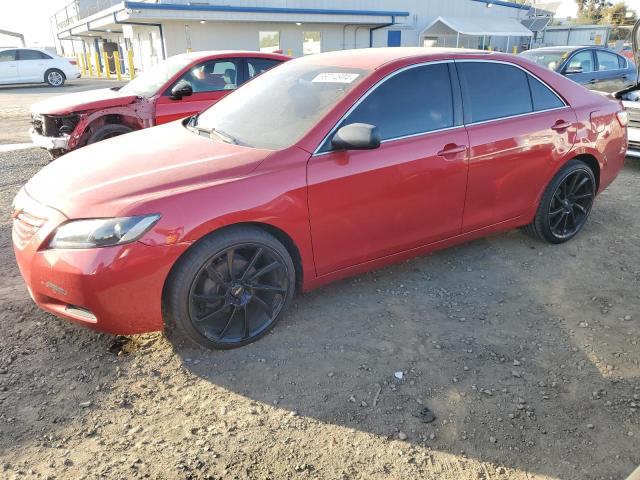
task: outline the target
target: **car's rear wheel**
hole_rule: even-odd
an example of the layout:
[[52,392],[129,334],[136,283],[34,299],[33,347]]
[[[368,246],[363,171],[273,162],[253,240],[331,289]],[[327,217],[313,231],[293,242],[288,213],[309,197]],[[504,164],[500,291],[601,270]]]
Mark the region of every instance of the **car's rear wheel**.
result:
[[594,174],[590,167],[581,161],[574,159],[569,162],[557,173],[548,186],[544,193],[533,222],[524,228],[526,232],[547,242],[557,244],[565,242],[576,236],[583,228],[589,216],[596,194],[596,182]]
[[125,125],[117,124],[105,124],[92,133],[87,142],[87,144],[95,143],[103,140],[121,135],[132,132],[134,130],[129,127]]
[[287,249],[273,236],[257,227],[241,226],[227,229],[204,238],[189,249],[173,268],[165,288],[163,313],[168,336],[179,333],[196,343],[208,348],[227,349],[245,345],[258,339],[267,333],[281,317],[292,299],[295,287],[295,269]]
[[46,83],[53,87],[60,87],[64,85],[65,80],[65,76],[63,72],[57,69],[50,69],[45,72],[44,79]]

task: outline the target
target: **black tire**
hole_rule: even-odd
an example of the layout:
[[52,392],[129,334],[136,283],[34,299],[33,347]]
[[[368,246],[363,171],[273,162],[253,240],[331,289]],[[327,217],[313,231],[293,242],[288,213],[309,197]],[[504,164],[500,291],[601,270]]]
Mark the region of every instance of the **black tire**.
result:
[[535,216],[533,222],[523,228],[526,233],[541,240],[554,244],[564,243],[575,237],[583,228],[589,216],[596,193],[596,182],[594,174],[590,167],[580,160],[574,159],[563,166],[553,178],[545,190]]
[[52,161],[60,157],[66,153],[66,150],[62,149],[51,149],[53,150],[48,150],[48,152],[50,156],[50,161]]
[[110,138],[132,132],[134,130],[127,126],[119,124],[105,124],[97,129],[88,139],[87,144],[91,144]]
[[44,77],[44,81],[49,85],[53,87],[61,87],[64,85],[66,78],[64,74],[61,70],[57,69],[50,69],[45,72]]
[[173,268],[166,282],[163,297],[163,314],[167,336],[174,342],[184,337],[201,346],[211,349],[227,349],[239,347],[254,342],[269,332],[280,319],[292,300],[295,288],[295,270],[292,259],[287,250],[275,237],[259,228],[250,226],[240,226],[229,228],[209,235],[196,243],[181,257]]

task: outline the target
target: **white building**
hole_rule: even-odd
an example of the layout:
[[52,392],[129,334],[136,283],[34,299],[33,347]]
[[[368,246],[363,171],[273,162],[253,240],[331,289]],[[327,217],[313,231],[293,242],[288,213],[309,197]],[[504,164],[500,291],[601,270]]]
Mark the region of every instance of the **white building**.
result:
[[132,49],[136,69],[143,69],[166,57],[191,50],[235,49],[281,51],[295,56],[342,49],[387,46],[452,46],[494,49],[509,51],[529,44],[532,32],[521,24],[531,16],[530,8],[521,4],[494,0],[328,0],[215,0],[207,1],[163,0],[144,1],[76,0],[52,17],[51,21],[61,54],[92,53],[106,45],[109,51],[116,48],[122,53]]

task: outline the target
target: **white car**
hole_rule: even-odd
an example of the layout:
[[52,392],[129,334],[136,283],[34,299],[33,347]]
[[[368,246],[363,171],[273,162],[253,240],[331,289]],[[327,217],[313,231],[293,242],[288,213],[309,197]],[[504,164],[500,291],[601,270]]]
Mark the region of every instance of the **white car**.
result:
[[621,100],[629,116],[628,133],[628,147],[627,154],[629,157],[640,158],[640,20],[638,20],[635,25],[632,31],[632,49],[637,67],[636,85],[632,86],[614,94],[615,97]]
[[64,85],[65,80],[78,78],[80,73],[77,67],[68,60],[57,55],[43,50],[32,48],[8,48],[0,49],[0,84],[39,83],[46,83],[56,88]]

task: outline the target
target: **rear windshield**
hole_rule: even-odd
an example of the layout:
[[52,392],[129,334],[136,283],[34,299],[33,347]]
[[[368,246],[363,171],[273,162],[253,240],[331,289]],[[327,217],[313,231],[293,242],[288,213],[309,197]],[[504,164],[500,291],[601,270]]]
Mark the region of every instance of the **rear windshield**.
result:
[[542,66],[554,71],[557,71],[560,66],[570,54],[573,51],[569,49],[556,49],[552,50],[535,50],[522,52],[520,55],[533,61]]
[[239,144],[257,148],[278,150],[291,146],[302,137],[348,92],[364,79],[370,72],[366,70],[318,64],[301,58],[283,64],[260,75],[203,112],[197,119],[197,127],[212,130]]

